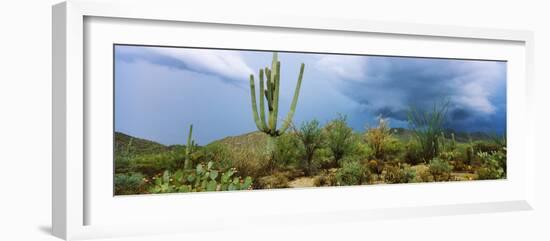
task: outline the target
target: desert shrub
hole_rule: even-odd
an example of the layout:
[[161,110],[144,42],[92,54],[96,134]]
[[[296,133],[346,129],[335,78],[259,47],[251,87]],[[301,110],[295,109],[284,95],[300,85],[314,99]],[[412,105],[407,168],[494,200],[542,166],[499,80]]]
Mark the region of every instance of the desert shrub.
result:
[[336,174],[335,171],[329,170],[324,170],[322,173],[315,177],[314,182],[314,186],[318,187],[323,186],[336,186],[338,181],[337,180]]
[[352,151],[353,155],[358,157],[357,158],[360,160],[368,160],[375,159],[374,155],[374,151],[372,149],[368,144],[362,141],[360,141],[361,139],[360,135],[355,138],[354,147]]
[[297,163],[300,157],[300,151],[301,151],[299,147],[300,141],[294,133],[287,133],[278,137],[276,141],[275,148],[273,156],[275,162],[277,166],[286,166]]
[[458,153],[454,151],[441,151],[438,156],[439,158],[447,161],[451,161],[455,160],[458,155]]
[[354,134],[352,129],[347,124],[346,116],[342,115],[333,120],[325,126],[325,130],[327,138],[327,145],[331,151],[333,155],[334,161],[339,164],[341,159],[346,155],[352,152],[354,145]]
[[144,174],[147,176],[151,176],[157,173],[162,172],[165,170],[172,170],[177,169],[177,165],[185,159],[185,152],[178,149],[171,150],[152,154],[146,154],[135,156],[132,162],[131,167],[134,172],[139,172]]
[[369,146],[372,151],[373,157],[379,160],[388,160],[394,158],[396,154],[400,152],[402,149],[400,142],[392,136],[391,130],[387,120],[379,117],[379,122],[378,126],[373,128],[369,128],[365,134],[364,138],[366,142]]
[[432,182],[434,181],[434,177],[433,176],[430,172],[429,167],[423,164],[421,165],[416,166],[416,175],[414,179],[413,178],[413,182]]
[[439,158],[448,162],[452,165],[454,170],[457,171],[469,171],[471,170],[471,166],[462,159],[460,154],[458,151],[454,151],[448,150],[450,151],[444,151],[439,154]]
[[404,165],[399,165],[395,166],[391,165],[386,165],[383,172],[384,177],[384,181],[387,183],[406,183],[413,182],[414,179],[416,175],[415,171],[407,164],[402,164]]
[[429,163],[429,172],[432,174],[435,181],[447,181],[451,180],[451,172],[453,168],[453,167],[448,161],[441,159],[437,158],[433,158]]
[[402,159],[403,158],[404,162],[409,163],[407,164],[415,165],[420,163],[423,162],[423,158],[420,144],[415,140],[409,140],[405,145]]
[[370,160],[369,162],[368,160],[367,166],[370,172],[376,174],[382,174],[382,173],[384,169],[384,164],[382,161],[374,160]]
[[367,168],[363,167],[358,161],[343,161],[342,166],[336,173],[336,178],[339,185],[357,185],[368,182],[369,173]]
[[289,186],[289,180],[287,176],[282,173],[277,172],[271,175],[258,178],[254,186],[260,189],[283,188],[288,188]]
[[122,195],[137,194],[145,192],[145,186],[146,184],[144,180],[144,176],[140,173],[127,173],[123,174],[116,174],[114,178],[115,194],[118,195]]
[[492,153],[494,158],[496,159],[499,165],[504,171],[506,174],[507,166],[507,147],[503,147],[502,146],[501,151],[494,152]]
[[133,138],[130,138],[127,145],[125,146],[124,146],[118,142],[115,142],[115,148],[114,157],[115,169],[116,173],[125,173],[131,171],[131,162],[135,157],[133,144]]
[[496,152],[500,151],[502,147],[500,144],[492,142],[486,141],[477,141],[473,143],[473,149],[475,153],[483,152],[487,153]]
[[494,151],[490,153],[484,152],[478,152],[477,156],[481,159],[482,165],[476,172],[478,179],[482,180],[497,179],[504,178],[506,174],[505,172],[505,168],[506,158],[505,154],[501,152]]
[[403,151],[404,147],[401,141],[393,137],[392,137],[387,140],[385,147],[384,160],[387,160],[403,162],[400,160],[399,156]]
[[415,108],[411,107],[408,114],[408,118],[410,129],[414,132],[414,137],[420,145],[421,155],[424,162],[431,160],[439,155],[441,142],[440,135],[444,130],[444,125],[446,120],[448,107],[448,102],[441,105],[435,104],[434,103],[432,111],[419,110]]
[[302,156],[300,164],[306,175],[311,175],[314,170],[315,165],[313,162],[315,153],[318,149],[322,147],[323,143],[323,138],[322,131],[319,124],[318,120],[313,120],[308,122],[303,122],[299,130],[295,131],[296,136],[297,136],[301,143],[303,148]]
[[331,150],[327,147],[323,147],[318,149],[317,149],[314,154],[313,160],[315,161],[311,162],[315,165],[314,168],[327,169],[334,168],[338,167],[337,163],[334,160]]
[[233,163],[232,159],[231,152],[227,146],[219,142],[215,142],[205,146],[197,154],[197,162],[202,162],[206,163],[210,161],[214,162],[220,169],[225,170],[233,167]]
[[256,179],[260,177],[270,173],[271,171],[268,163],[270,160],[269,156],[265,153],[258,151],[247,149],[236,149],[231,154],[231,158],[234,167],[239,175],[244,176],[250,176]]
[[477,179],[480,180],[490,180],[499,179],[502,174],[498,169],[491,168],[482,166],[483,167],[479,167],[476,171]]

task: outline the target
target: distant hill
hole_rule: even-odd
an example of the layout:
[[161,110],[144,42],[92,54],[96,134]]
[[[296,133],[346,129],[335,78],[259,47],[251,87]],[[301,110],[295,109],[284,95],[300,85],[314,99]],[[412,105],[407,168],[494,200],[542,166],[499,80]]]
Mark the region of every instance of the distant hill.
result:
[[[456,142],[469,142],[470,137],[472,141],[485,140],[489,140],[493,138],[490,134],[482,132],[457,132],[453,130],[448,129],[443,132],[446,138],[451,138],[451,134],[454,133]],[[414,136],[414,132],[412,130],[404,128],[391,128],[391,132],[392,132],[394,136],[402,141],[407,141]]]
[[225,145],[231,149],[250,149],[255,150],[262,149],[267,144],[267,140],[268,136],[262,132],[256,131],[237,136],[229,136],[213,142],[210,144],[219,143]]
[[[129,144],[132,151],[137,154],[144,154],[157,153],[169,150],[169,147],[156,142],[144,139],[138,138],[119,132],[115,132],[115,151],[123,151],[127,150]],[[130,144],[131,141],[131,146]]]
[[[116,151],[123,151],[127,149],[131,139],[131,151],[137,154],[144,154],[157,153],[172,150],[176,148],[183,148],[185,145],[174,145],[168,146],[152,141],[140,138],[133,137],[129,135],[119,132],[115,132],[115,147]],[[226,145],[230,150],[260,150],[266,146],[268,136],[262,132],[256,131],[236,136],[230,136],[212,142],[208,145],[218,143]],[[492,138],[489,134],[481,132],[473,132],[469,133],[463,132],[455,132],[455,138],[457,142],[468,142],[471,136],[472,141],[483,140],[488,140]],[[391,128],[391,131],[395,137],[402,141],[407,141],[414,137],[413,131],[403,128]],[[446,138],[451,138],[451,133],[454,133],[453,129],[444,131]]]

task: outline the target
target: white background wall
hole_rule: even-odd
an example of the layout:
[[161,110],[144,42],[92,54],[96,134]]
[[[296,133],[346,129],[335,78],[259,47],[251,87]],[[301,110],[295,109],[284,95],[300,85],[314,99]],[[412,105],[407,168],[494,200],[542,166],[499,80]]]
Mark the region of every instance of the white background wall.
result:
[[[537,198],[534,211],[526,212],[455,216],[326,225],[304,225],[292,228],[230,231],[226,233],[205,233],[172,237],[150,237],[118,239],[116,240],[148,240],[219,239],[282,240],[399,240],[550,240],[548,231],[550,220],[550,189],[545,175],[550,169],[549,160],[546,155],[549,130],[550,95],[548,95],[550,74],[548,70],[550,47],[550,8],[545,1],[462,0],[458,1],[425,0],[373,1],[353,1],[349,0],[300,2],[290,0],[268,1],[214,1],[197,0],[190,3],[208,8],[208,14],[244,14],[248,11],[270,11],[294,15],[377,20],[533,30],[535,34],[535,56],[536,106],[538,110],[536,118],[537,138]],[[51,5],[59,1],[48,0],[22,0],[18,1],[4,1],[0,6],[0,142],[0,240],[57,240],[50,234],[51,204],[51,19]]]

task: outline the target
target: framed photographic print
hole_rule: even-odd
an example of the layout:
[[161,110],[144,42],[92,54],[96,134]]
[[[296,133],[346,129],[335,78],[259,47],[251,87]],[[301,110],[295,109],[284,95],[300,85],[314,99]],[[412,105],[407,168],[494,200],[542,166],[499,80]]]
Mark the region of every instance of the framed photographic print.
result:
[[[534,164],[532,131],[523,127],[529,125],[532,57],[532,33],[524,31],[483,29],[427,25],[271,16],[210,16],[178,3],[141,3],[68,1],[53,7],[53,115],[54,121],[53,172],[53,229],[56,236],[71,239],[162,233],[188,232],[239,227],[243,225],[290,225],[303,222],[326,222],[522,210],[532,209]],[[159,11],[147,11],[154,6]]]

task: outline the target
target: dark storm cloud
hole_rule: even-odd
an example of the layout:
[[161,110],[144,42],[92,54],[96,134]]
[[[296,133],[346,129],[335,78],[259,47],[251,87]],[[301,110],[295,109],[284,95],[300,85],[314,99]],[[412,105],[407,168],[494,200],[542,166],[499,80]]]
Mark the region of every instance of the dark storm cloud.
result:
[[360,105],[363,111],[367,111],[373,114],[406,122],[409,108],[413,107],[424,110],[429,110],[436,104],[449,103],[447,127],[463,130],[478,130],[501,129],[505,124],[505,117],[506,67],[504,62],[414,58],[390,57],[336,56],[325,56],[318,61],[317,66],[320,70],[327,71],[335,77],[336,89]]
[[216,76],[223,81],[233,85],[241,86],[247,82],[247,76],[253,71],[245,62],[242,56],[236,51],[218,50],[214,51],[206,49],[178,48],[150,47],[116,45],[115,50],[116,58],[126,62],[145,61],[155,65],[163,66],[171,69],[191,71],[197,73]]

